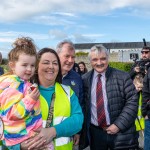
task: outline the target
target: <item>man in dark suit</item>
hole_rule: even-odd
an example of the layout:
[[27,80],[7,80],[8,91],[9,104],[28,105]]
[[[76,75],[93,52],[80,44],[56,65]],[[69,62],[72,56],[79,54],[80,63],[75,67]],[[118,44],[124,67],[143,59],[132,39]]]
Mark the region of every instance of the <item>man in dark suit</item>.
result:
[[[100,45],[94,45],[89,53],[89,57],[91,65],[93,69],[84,75],[83,74],[84,95],[85,107],[84,114],[85,120],[82,132],[81,140],[83,138],[82,144],[89,142],[91,150],[105,150],[112,149],[110,150],[117,149],[122,150],[126,149],[127,150],[137,148],[138,144],[138,137],[135,128],[135,119],[137,115],[138,102],[138,98],[137,93],[130,77],[128,73],[109,67],[108,63],[109,55],[107,50],[104,46]],[[88,137],[88,139],[85,138]]]

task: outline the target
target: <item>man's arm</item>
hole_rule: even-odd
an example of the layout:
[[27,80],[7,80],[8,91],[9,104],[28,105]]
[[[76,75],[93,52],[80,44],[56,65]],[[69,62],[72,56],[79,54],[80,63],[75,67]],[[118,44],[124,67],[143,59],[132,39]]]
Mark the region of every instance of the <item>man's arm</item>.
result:
[[147,107],[147,101],[150,100],[150,91],[149,86],[150,80],[149,76],[150,72],[150,69],[149,69],[147,74],[145,75],[143,83],[142,96],[143,100],[142,98],[142,114],[145,118],[146,115],[148,115],[150,119],[150,109],[148,112]]
[[121,131],[125,130],[131,126],[134,122],[136,118],[138,109],[138,94],[129,75],[127,73],[124,77],[123,75],[124,80],[123,78],[123,91],[120,91],[124,93],[125,103],[124,101],[124,106],[121,113],[117,119],[116,119],[114,123]]
[[131,79],[134,79],[135,75],[140,72],[140,70],[139,65],[138,67],[136,63],[135,63],[130,70],[129,74],[130,74]]

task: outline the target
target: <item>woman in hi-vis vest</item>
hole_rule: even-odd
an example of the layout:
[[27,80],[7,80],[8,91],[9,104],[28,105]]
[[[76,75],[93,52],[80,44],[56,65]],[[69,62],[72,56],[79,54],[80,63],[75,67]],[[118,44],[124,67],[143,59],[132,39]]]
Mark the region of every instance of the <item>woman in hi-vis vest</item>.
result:
[[34,82],[38,83],[38,87],[41,95],[40,96],[40,100],[42,115],[43,123],[43,127],[36,136],[27,140],[20,145],[20,149],[24,150],[29,149],[33,149],[44,150],[44,146],[48,145],[48,143],[52,142],[53,144],[53,148],[51,149],[58,150],[72,150],[73,143],[72,138],[72,136],[80,131],[82,127],[83,120],[83,116],[81,108],[79,104],[78,99],[73,90],[68,86],[62,85],[61,82],[62,80],[61,67],[58,55],[57,54],[53,49],[48,48],[44,48],[38,52],[38,66],[37,71],[35,75]]

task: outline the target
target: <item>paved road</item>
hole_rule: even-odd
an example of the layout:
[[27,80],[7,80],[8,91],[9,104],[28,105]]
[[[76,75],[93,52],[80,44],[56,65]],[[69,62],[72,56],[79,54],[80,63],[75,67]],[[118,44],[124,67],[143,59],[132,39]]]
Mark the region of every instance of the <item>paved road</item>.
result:
[[[78,150],[78,149],[77,145],[75,148],[74,146],[74,150]],[[90,148],[88,147],[83,150],[90,150]]]

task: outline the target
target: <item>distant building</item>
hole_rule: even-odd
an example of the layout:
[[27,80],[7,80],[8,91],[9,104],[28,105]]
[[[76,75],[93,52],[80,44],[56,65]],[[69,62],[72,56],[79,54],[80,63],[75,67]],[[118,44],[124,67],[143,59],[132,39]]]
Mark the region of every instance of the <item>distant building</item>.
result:
[[[112,43],[85,43],[75,44],[76,52],[82,51],[83,52],[89,52],[90,48],[96,44],[101,44],[105,46],[109,51],[110,53],[110,57],[111,61],[120,62],[130,62],[134,60],[135,59],[140,59],[141,55],[141,50],[144,45],[144,43],[142,42],[120,42],[114,43],[114,42]],[[150,42],[145,43],[149,46],[150,46]]]

